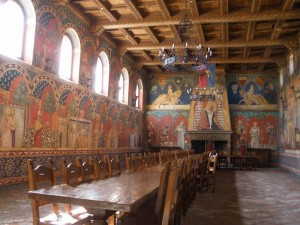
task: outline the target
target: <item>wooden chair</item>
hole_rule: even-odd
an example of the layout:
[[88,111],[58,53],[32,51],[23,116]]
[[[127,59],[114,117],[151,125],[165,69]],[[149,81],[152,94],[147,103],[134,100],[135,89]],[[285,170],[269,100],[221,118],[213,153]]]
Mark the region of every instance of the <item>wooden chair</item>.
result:
[[110,159],[108,155],[106,157],[106,161],[108,165],[109,172],[109,176],[111,177],[114,176],[118,176],[120,175],[122,171],[121,170],[121,166],[120,161],[118,155],[115,155],[115,158]]
[[137,211],[133,213],[125,214],[121,219],[121,225],[156,225],[158,224],[163,225],[168,225],[172,224],[175,219],[175,214],[177,198],[178,184],[177,186],[178,178],[178,171],[177,166],[171,170],[171,162],[167,162],[164,166],[161,176],[159,188],[157,197],[156,197],[155,201],[149,201],[143,204]]
[[125,153],[125,160],[126,170],[129,171],[133,171],[134,169],[134,162],[131,156],[130,158],[127,153],[126,155]]
[[102,159],[98,160],[95,156],[93,160],[94,164],[94,170],[95,172],[94,179],[106,179],[110,176],[109,173],[109,167],[107,163],[107,160]]
[[210,155],[208,159],[207,168],[207,169],[206,173],[200,176],[199,187],[199,191],[202,192],[203,190],[204,187],[206,191],[211,190],[211,192],[214,192],[215,182],[215,180],[214,175],[215,175],[218,158],[218,153],[214,154],[216,155]]
[[94,180],[95,176],[94,167],[93,159],[92,158],[87,161],[83,162],[82,161],[78,156],[75,161],[77,166],[80,166],[81,168],[81,172],[82,182],[89,182],[93,180]]
[[[37,201],[35,200],[31,200],[32,209],[33,217],[33,225],[44,224],[67,224],[71,225],[71,224],[75,225],[84,224],[91,224],[91,215],[87,214],[80,218],[71,215],[67,213],[61,213],[57,203]],[[52,186],[56,185],[55,172],[53,166],[53,160],[48,159],[45,165],[39,165],[34,167],[32,160],[28,159],[27,162],[29,182],[29,190],[37,190],[41,184],[43,187]],[[47,205],[52,205],[53,212],[48,215],[44,217],[40,217],[40,208]]]
[[[67,163],[65,159],[62,159],[62,170],[63,182],[68,185],[75,186],[85,182],[84,177],[84,173],[82,169],[81,162],[81,160],[77,158],[75,163],[71,162],[72,163]],[[65,210],[68,214],[73,215],[80,218],[83,217],[89,216],[91,219],[92,215],[88,213],[86,209],[84,207],[76,206],[73,210],[73,206],[69,204],[65,204]]]

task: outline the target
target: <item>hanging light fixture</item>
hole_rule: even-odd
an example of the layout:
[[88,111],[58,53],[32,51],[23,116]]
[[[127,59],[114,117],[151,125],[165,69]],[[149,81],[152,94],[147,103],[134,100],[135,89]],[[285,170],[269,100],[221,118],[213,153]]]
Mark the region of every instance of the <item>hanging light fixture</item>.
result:
[[211,47],[205,48],[199,43],[196,45],[192,43],[191,47],[189,46],[193,40],[191,37],[194,32],[192,28],[193,26],[192,22],[191,22],[186,14],[180,22],[178,26],[178,33],[182,43],[183,43],[183,52],[180,48],[182,49],[182,45],[175,47],[175,40],[169,50],[163,47],[159,52],[159,57],[161,58],[162,64],[166,70],[171,71],[195,71],[207,64],[209,60],[212,56],[212,52]]

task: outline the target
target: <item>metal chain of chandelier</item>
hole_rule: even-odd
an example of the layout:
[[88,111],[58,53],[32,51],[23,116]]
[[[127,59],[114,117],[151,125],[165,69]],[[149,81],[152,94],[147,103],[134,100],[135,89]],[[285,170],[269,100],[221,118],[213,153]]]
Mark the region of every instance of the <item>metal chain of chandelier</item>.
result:
[[[183,54],[179,55],[175,51],[175,43],[173,43],[170,49],[166,49],[163,47],[159,53],[159,57],[161,58],[162,64],[166,70],[173,70],[176,68],[176,64],[182,64],[184,70],[196,70],[202,65],[207,64],[209,60],[212,56],[212,51],[209,46],[206,50],[200,43],[194,49],[189,47],[188,41],[189,41],[192,30],[193,25],[191,21],[189,20],[186,14],[180,22],[178,28],[178,32],[182,42],[184,45]],[[190,61],[191,66],[189,68],[188,65]]]

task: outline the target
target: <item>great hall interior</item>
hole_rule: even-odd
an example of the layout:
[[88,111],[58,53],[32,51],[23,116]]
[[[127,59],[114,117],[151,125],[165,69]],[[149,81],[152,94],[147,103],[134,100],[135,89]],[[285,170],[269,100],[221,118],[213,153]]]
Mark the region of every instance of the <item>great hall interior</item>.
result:
[[57,170],[61,169],[60,161],[64,158],[70,162],[79,157],[85,160],[97,156],[119,157],[122,170],[126,170],[125,156],[173,151],[200,154],[214,152],[226,159],[226,167],[235,167],[231,157],[237,155],[257,155],[257,171],[266,168],[278,168],[298,177],[300,172],[300,0],[98,0],[0,0],[0,7],[0,160],[0,189],[13,185],[28,184],[28,158],[36,164],[45,164],[48,158],[52,159]]

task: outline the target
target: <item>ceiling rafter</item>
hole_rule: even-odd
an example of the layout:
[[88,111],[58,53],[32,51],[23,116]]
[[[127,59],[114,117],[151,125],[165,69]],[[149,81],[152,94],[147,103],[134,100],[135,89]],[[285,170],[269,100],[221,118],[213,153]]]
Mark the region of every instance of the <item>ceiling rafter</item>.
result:
[[159,44],[159,41],[153,32],[150,27],[146,27],[144,28],[147,33],[152,41],[154,42],[152,43]]
[[111,12],[108,5],[103,3],[102,1],[96,0],[92,0],[92,1],[95,5],[99,7],[100,11],[101,9],[105,15],[111,22],[115,22],[118,21],[119,18],[114,14]]
[[[214,12],[199,16],[190,18],[193,24],[221,23],[230,23],[258,21],[273,21],[279,18],[284,19],[299,19],[300,9],[292,10],[288,12],[283,12],[277,9],[268,9],[263,12],[253,14],[250,12],[246,11],[235,13],[231,13],[227,15],[219,16]],[[176,25],[180,22],[184,15],[183,13],[179,13],[169,18],[160,19],[156,14],[151,14],[146,17],[141,21],[136,21],[135,19],[125,18],[121,18],[115,22],[111,22],[103,20],[94,19],[94,26],[103,26],[107,30],[111,29],[130,28],[136,28],[148,26],[159,26]]]
[[144,20],[143,19],[143,17],[141,13],[135,5],[133,1],[131,0],[123,0],[132,13],[136,19]]
[[134,45],[138,45],[138,42],[128,30],[124,29],[120,29],[120,30],[126,38],[127,39],[128,39],[130,43]]

